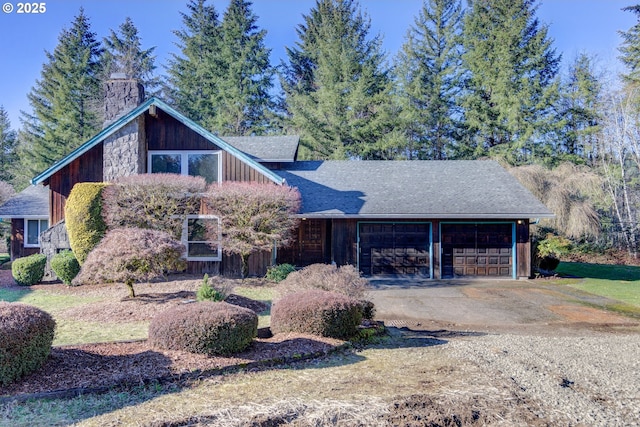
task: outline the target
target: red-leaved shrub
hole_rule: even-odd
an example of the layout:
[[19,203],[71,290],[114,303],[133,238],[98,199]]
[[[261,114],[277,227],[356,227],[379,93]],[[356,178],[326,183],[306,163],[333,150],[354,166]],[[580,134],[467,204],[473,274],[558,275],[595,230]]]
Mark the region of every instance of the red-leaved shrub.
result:
[[152,279],[163,276],[167,272],[184,270],[187,266],[182,256],[185,250],[184,245],[176,241],[167,233],[162,231],[133,228],[123,228],[109,231],[95,249],[90,252],[79,273],[71,283],[75,285],[115,282],[125,283],[129,288],[131,297],[135,296],[133,283]]
[[216,354],[225,355],[240,352],[247,348],[257,334],[258,317],[252,310],[223,302],[202,301],[174,307],[159,314],[153,319],[149,327],[149,342],[154,348],[168,350],[178,350],[196,353],[212,355]]
[[55,322],[51,315],[42,310],[35,307],[19,303],[11,303],[0,301],[0,384],[6,385],[40,368],[49,355],[54,336]]
[[182,231],[182,227],[185,215],[198,213],[200,209],[201,199],[206,187],[206,183],[203,177],[199,177],[174,174],[142,174],[119,178],[103,190],[103,216],[108,229],[132,227],[165,231],[171,234],[174,238],[179,239]]
[[280,283],[278,287],[278,292],[282,295],[299,292],[306,290],[316,289],[339,293],[346,295],[353,298],[363,298],[368,287],[368,283],[366,279],[361,277],[359,272],[353,265],[346,265],[339,267],[327,264],[312,264],[300,270],[290,273],[285,280]]
[[347,339],[355,335],[362,320],[362,306],[360,301],[342,294],[318,290],[311,290],[287,295],[275,303],[272,307],[270,328],[273,333],[298,332],[342,339]]

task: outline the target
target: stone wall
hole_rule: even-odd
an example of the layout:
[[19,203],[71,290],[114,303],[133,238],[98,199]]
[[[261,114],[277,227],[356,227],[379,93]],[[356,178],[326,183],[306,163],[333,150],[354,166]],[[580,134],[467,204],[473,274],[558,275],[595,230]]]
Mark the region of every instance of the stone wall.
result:
[[47,255],[47,264],[46,262],[44,281],[52,281],[58,279],[51,268],[50,263],[53,256],[61,251],[66,249],[70,250],[71,249],[65,223],[66,222],[62,221],[60,222],[41,233],[40,237],[41,253]]

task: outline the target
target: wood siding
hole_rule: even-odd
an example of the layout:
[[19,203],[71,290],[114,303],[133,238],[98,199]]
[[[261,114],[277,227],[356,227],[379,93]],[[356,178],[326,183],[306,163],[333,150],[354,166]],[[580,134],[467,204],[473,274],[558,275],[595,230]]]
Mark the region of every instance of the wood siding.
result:
[[81,182],[101,182],[103,179],[103,144],[99,143],[81,156],[72,161],[71,163],[52,175],[45,184],[48,184],[50,189],[50,213],[49,224],[55,224],[64,219],[64,207],[71,190],[76,183]]
[[25,220],[21,218],[13,218],[11,221],[11,231],[10,248],[9,248],[11,260],[38,253],[40,252],[40,248],[24,248],[25,230],[24,232],[25,224]]

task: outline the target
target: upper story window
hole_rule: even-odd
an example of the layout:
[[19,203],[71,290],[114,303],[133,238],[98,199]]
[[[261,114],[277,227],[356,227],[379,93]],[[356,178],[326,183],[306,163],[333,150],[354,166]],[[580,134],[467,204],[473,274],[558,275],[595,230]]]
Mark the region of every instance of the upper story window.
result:
[[221,151],[150,151],[148,162],[150,173],[174,173],[178,174],[204,177],[207,183],[221,182],[222,178],[221,173]]
[[48,229],[48,219],[25,219],[25,230],[24,247],[40,247],[40,234],[44,231]]

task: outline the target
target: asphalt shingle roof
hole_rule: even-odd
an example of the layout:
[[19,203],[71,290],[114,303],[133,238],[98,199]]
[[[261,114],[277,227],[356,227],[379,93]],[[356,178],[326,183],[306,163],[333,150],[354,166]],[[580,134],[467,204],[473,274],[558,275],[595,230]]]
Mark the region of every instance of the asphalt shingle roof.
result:
[[291,162],[295,161],[297,151],[299,142],[299,136],[292,136],[224,136],[220,138],[234,147],[260,162]]
[[495,161],[321,161],[297,162],[277,172],[290,185],[298,188],[302,195],[302,216],[313,217],[464,218],[527,218],[550,217],[554,215],[510,174]]
[[48,187],[41,185],[31,185],[10,199],[0,207],[0,218],[49,217],[49,194]]

